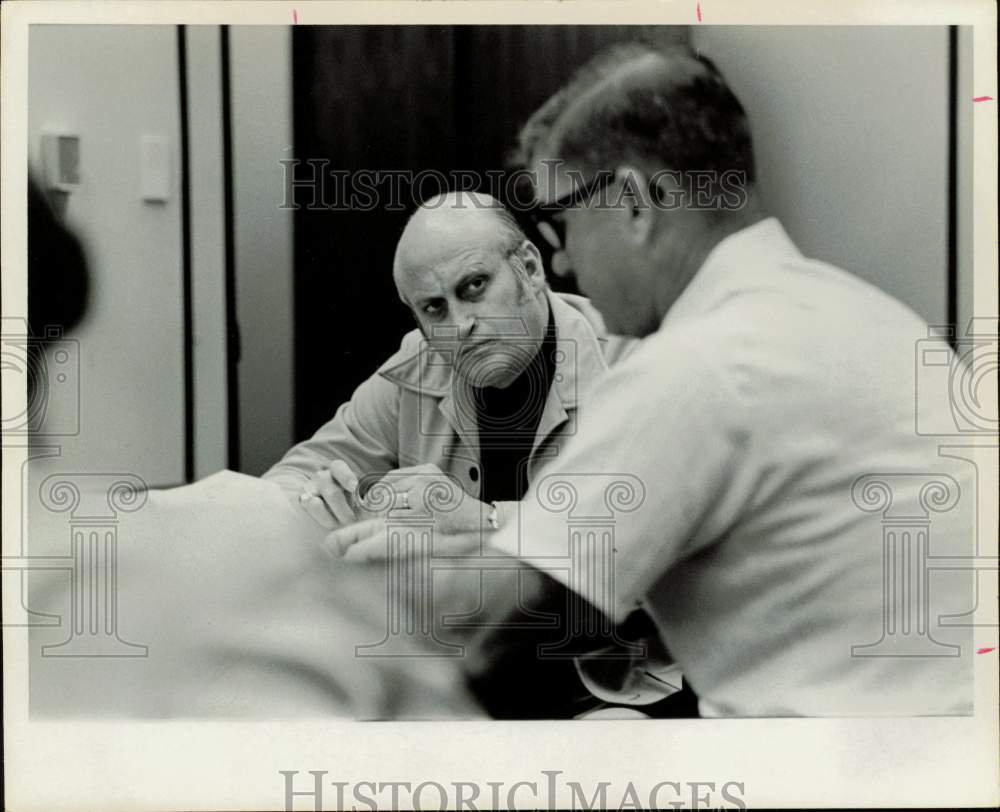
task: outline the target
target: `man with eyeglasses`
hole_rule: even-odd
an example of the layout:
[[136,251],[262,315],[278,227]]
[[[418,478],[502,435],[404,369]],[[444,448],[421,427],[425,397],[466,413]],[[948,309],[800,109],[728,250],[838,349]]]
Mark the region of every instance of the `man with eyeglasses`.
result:
[[[969,570],[927,573],[928,551],[957,561],[973,554],[974,467],[938,451],[937,441],[914,432],[914,349],[927,334],[927,325],[905,306],[863,280],[800,253],[777,220],[764,215],[757,195],[751,135],[744,110],[712,62],[685,49],[667,52],[631,46],[603,56],[539,110],[525,128],[521,147],[537,181],[540,229],[554,245],[553,271],[571,275],[601,313],[609,330],[641,339],[638,348],[606,375],[584,405],[588,421],[538,477],[572,476],[574,513],[599,516],[608,507],[607,479],[579,472],[628,474],[641,484],[646,498],[615,516],[613,546],[591,541],[570,569],[549,570],[617,623],[641,608],[699,698],[699,711],[706,716],[968,715],[972,709],[971,626],[962,620],[976,604]],[[435,539],[435,555],[455,555],[486,545],[544,570],[566,552],[566,517],[530,494],[520,505],[520,523],[490,534],[468,533]],[[339,534],[346,559],[365,561],[386,555],[376,521]],[[743,177],[744,193],[732,196],[732,177]],[[936,419],[949,421],[944,402]]]

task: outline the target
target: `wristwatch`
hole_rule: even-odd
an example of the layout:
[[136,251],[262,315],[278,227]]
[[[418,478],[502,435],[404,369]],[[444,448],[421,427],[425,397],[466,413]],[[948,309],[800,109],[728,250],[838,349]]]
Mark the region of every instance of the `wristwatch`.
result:
[[490,503],[490,509],[487,515],[487,523],[492,530],[499,530],[500,525],[499,522],[499,507],[495,501]]

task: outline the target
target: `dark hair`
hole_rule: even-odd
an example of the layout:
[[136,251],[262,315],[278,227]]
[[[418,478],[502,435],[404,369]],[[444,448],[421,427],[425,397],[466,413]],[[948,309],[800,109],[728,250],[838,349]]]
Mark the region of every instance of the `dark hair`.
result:
[[519,167],[530,167],[536,149],[551,132],[553,126],[566,109],[588,89],[602,80],[629,60],[649,53],[652,47],[638,42],[615,44],[596,55],[576,70],[569,82],[552,95],[528,120],[519,131],[517,146],[508,158],[507,165]]
[[40,186],[29,174],[27,195],[28,205],[28,322],[33,334],[44,337],[46,327],[57,327],[68,330],[81,322],[86,310],[90,285],[86,256],[80,240],[63,225]]
[[745,111],[711,60],[686,48],[657,49],[646,45],[630,44],[605,51],[579,69],[570,82],[535,113],[521,131],[522,158],[547,157],[537,154],[543,142],[553,156],[593,169],[612,169],[627,159],[651,170],[742,172],[749,185],[755,181],[755,166],[749,125]]

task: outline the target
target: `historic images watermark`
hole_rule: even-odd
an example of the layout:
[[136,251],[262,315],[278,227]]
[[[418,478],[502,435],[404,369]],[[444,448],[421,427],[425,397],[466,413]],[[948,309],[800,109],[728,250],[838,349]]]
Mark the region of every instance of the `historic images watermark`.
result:
[[653,810],[666,809],[747,809],[745,782],[733,780],[694,781],[662,780],[648,787],[618,780],[597,780],[585,783],[563,779],[561,770],[540,770],[539,775],[517,781],[453,781],[445,783],[434,781],[331,780],[327,770],[279,770],[283,780],[284,810],[319,810],[327,808],[361,810],[512,810],[521,808],[588,810],[619,809]]
[[743,208],[749,199],[749,186],[746,174],[743,170],[660,170],[650,177],[646,189],[641,189],[631,177],[624,177],[613,189],[610,182],[616,175],[611,169],[603,169],[591,175],[567,166],[560,159],[542,160],[539,169],[451,170],[360,169],[349,170],[332,167],[329,158],[280,159],[284,178],[284,196],[278,207],[292,210],[369,212],[374,210],[405,212],[422,205],[432,208],[445,203],[440,199],[447,192],[457,193],[459,208],[485,205],[474,192],[487,194],[517,214],[539,209],[534,190],[538,188],[540,172],[545,173],[550,189],[557,175],[563,176],[570,187],[583,188],[597,182],[593,206],[600,208],[619,208],[629,205],[667,210],[734,211]]

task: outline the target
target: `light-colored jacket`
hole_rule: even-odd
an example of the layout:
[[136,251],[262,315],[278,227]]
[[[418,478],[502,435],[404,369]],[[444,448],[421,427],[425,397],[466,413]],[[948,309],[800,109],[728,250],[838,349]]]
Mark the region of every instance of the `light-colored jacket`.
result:
[[[312,475],[335,459],[343,459],[359,477],[431,462],[455,479],[468,494],[479,499],[482,481],[476,416],[473,399],[463,378],[453,375],[452,366],[444,353],[429,346],[419,329],[407,333],[397,350],[310,439],[294,446],[264,476],[289,490],[300,491]],[[637,342],[608,334],[598,313],[585,297],[548,292],[548,296],[556,332],[555,372],[538,425],[528,463],[528,482],[542,463],[559,454],[560,439],[575,434],[579,420],[579,403],[584,392],[614,363],[629,352]]]

